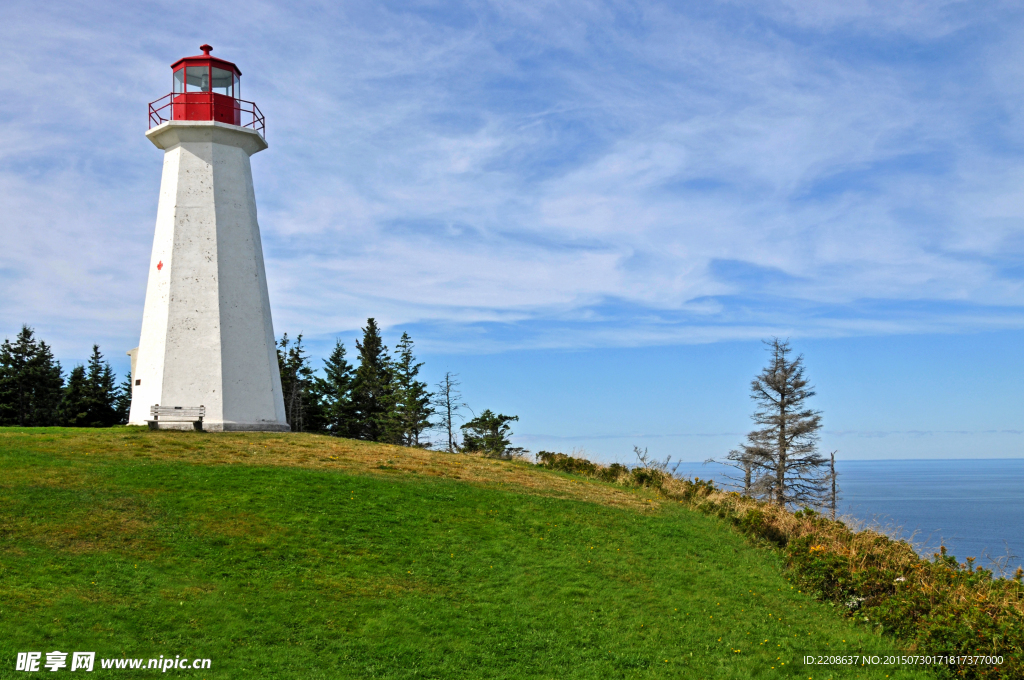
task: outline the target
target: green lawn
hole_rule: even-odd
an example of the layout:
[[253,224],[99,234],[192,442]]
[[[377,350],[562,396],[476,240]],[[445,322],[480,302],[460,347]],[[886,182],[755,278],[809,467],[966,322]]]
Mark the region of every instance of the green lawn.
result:
[[[208,678],[885,678],[934,677],[926,672],[876,668],[808,668],[799,661],[803,653],[895,652],[892,643],[839,618],[826,606],[791,588],[774,555],[754,548],[718,521],[670,504],[643,512],[422,475],[368,469],[363,473],[257,465],[210,465],[111,453],[127,438],[158,443],[169,434],[117,429],[101,434],[3,428],[0,437],[0,677],[30,677],[13,669],[19,651],[94,651],[102,657],[204,657],[213,660],[209,671],[168,670],[165,676]],[[100,670],[88,677],[155,676],[159,671]],[[176,438],[202,437],[206,447],[216,447],[216,435],[173,433]]]

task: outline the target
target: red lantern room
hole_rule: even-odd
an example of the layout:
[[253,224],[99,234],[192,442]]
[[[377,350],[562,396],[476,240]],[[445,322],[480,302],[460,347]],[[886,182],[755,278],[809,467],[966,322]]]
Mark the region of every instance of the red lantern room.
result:
[[211,120],[236,125],[240,125],[240,112],[236,98],[240,98],[239,91],[240,70],[233,63],[211,56],[212,46],[203,44],[200,48],[204,54],[199,56],[185,57],[172,64],[174,105],[172,115],[172,120]]
[[150,128],[168,121],[211,121],[253,128],[264,136],[264,118],[255,103],[242,100],[240,96],[240,80],[241,72],[235,64],[211,55],[212,47],[204,43],[200,48],[204,54],[180,59],[172,64],[172,92],[150,104]]

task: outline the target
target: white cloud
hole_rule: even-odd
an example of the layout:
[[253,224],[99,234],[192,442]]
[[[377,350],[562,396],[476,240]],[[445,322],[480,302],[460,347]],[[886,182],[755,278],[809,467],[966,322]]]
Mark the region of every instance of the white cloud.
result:
[[[257,101],[268,117],[269,150],[253,159],[276,325],[324,336],[355,327],[370,314],[389,324],[425,324],[452,332],[447,346],[481,348],[699,342],[784,332],[795,336],[968,330],[1024,326],[1024,278],[1013,265],[1024,255],[1022,150],[1015,124],[1024,103],[1017,62],[1020,16],[996,4],[981,12],[960,3],[797,3],[720,4],[698,16],[654,3],[629,7],[603,3],[485,3],[390,10],[380,5],[146,4],[126,13],[110,6],[8,4],[0,13],[0,193],[5,247],[0,253],[1,321],[9,333],[27,321],[60,346],[98,341],[131,347],[139,324],[159,173],[160,154],[142,137],[146,103],[169,87],[168,63],[206,41],[243,69],[243,94]],[[904,50],[907,39],[920,51],[943,49],[959,55],[957,68]]]

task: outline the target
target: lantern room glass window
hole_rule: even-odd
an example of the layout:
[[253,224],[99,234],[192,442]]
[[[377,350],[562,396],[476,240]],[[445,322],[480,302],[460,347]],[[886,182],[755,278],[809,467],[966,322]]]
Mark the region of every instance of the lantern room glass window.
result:
[[185,89],[184,83],[185,81],[185,72],[184,67],[173,72],[173,93],[178,94],[183,93]]
[[233,92],[234,74],[230,71],[214,67],[211,68],[212,78],[212,88],[214,93],[232,97],[234,96]]
[[188,91],[199,91],[206,92],[210,91],[209,74],[209,70],[207,66],[198,66],[194,67],[186,67],[186,81]]

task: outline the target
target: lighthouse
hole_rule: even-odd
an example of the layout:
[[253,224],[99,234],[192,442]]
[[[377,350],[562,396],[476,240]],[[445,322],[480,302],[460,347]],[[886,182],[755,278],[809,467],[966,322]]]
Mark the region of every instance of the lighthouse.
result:
[[172,64],[172,92],[149,105],[148,139],[164,153],[160,193],[139,346],[132,353],[132,400],[129,424],[164,429],[200,428],[210,431],[289,431],[286,421],[250,163],[250,156],[267,148],[264,118],[255,103],[241,99],[240,71],[235,64],[211,55],[212,46],[202,45],[202,55],[182,58]]

